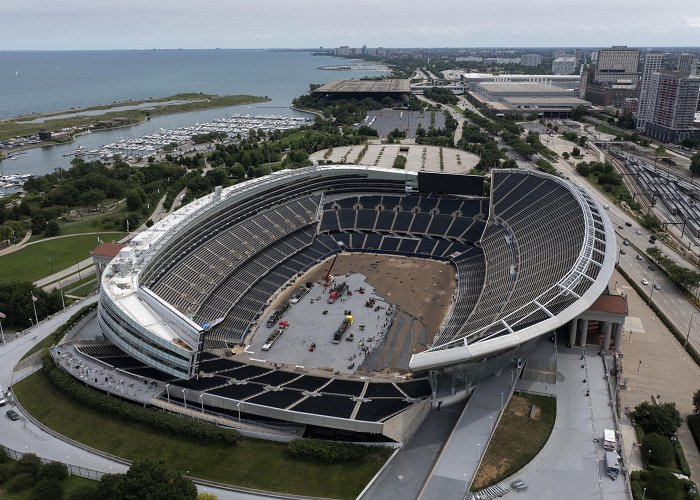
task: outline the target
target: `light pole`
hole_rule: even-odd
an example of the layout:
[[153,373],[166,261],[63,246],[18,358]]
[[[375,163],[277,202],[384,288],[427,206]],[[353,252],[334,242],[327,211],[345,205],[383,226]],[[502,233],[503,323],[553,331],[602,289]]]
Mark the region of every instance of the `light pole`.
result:
[[238,418],[239,424],[241,421],[240,404],[241,404],[239,401],[236,406],[237,406],[238,414]]
[[643,489],[643,493],[642,500],[645,500],[646,488],[645,486]]
[[648,452],[647,459],[646,458],[645,468],[648,467],[649,463],[649,461],[651,453],[651,448]]
[[[687,334],[686,339],[685,346],[686,348],[689,342],[689,337],[691,330],[693,320],[694,316],[697,312],[696,310],[695,312],[691,313],[691,316]],[[0,328],[1,330],[1,326],[0,324]]]
[[504,393],[502,392],[500,393],[501,397],[501,410],[503,409],[504,405]]
[[481,457],[481,444],[479,443],[477,443],[478,449],[478,456],[480,460]]
[[204,393],[202,392],[199,397],[200,397],[201,405],[201,410],[203,414],[204,412],[204,405],[203,401]]
[[183,398],[184,407],[187,408],[186,395],[186,389],[184,389],[182,390]]
[[493,425],[494,427],[493,420],[493,416],[491,416],[489,417],[490,421],[490,427],[492,433],[493,431]]
[[166,395],[168,403],[170,403],[169,385],[170,384],[166,384],[165,388],[166,390]]

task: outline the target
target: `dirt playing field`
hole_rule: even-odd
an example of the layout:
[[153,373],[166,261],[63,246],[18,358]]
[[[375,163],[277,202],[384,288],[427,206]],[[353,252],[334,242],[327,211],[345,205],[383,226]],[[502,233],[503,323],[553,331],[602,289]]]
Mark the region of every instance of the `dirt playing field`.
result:
[[[396,313],[386,335],[355,371],[364,373],[404,373],[408,371],[408,362],[411,355],[424,350],[432,341],[449,309],[456,282],[455,271],[450,263],[396,256],[359,253],[342,253],[336,260],[331,273],[338,279],[345,274],[359,273],[365,276],[367,281],[387,303],[396,306]],[[289,299],[298,285],[307,282],[317,283],[328,271],[333,259],[331,258],[297,279],[295,285],[282,292],[269,306],[263,317],[285,300]]]

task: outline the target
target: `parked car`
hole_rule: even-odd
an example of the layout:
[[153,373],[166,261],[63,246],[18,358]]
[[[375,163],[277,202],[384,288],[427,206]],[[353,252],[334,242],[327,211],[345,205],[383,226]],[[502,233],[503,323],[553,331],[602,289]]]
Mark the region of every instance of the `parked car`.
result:
[[512,489],[513,489],[518,492],[523,492],[527,490],[528,486],[522,480],[518,479],[513,481],[512,481],[510,485]]
[[621,248],[620,251],[621,254],[626,254],[625,250]]
[[647,279],[643,278],[641,281],[642,284],[644,285],[648,285],[649,283]]
[[637,259],[635,260],[640,260],[641,262],[642,258],[638,253],[635,257]]
[[20,419],[20,415],[14,410],[11,409],[6,412],[7,417],[14,421],[18,420]]
[[655,284],[654,287],[654,289],[659,290],[661,289],[661,286],[659,284]]
[[625,225],[629,227],[632,227],[632,223],[630,222],[625,222]]
[[649,270],[654,271],[655,269],[656,268],[652,265],[649,265],[648,268]]
[[625,239],[624,241],[623,239],[623,244],[624,246],[628,246],[630,245],[629,241]]

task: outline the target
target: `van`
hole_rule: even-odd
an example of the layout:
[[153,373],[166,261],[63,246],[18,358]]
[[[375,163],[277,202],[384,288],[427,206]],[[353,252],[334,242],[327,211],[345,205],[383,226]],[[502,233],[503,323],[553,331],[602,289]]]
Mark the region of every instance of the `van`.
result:
[[0,406],[3,406],[7,404],[7,401],[4,390],[3,389],[1,385],[0,387]]
[[609,208],[609,205],[606,204],[605,206],[604,204],[604,208],[605,210],[609,210],[610,206]]

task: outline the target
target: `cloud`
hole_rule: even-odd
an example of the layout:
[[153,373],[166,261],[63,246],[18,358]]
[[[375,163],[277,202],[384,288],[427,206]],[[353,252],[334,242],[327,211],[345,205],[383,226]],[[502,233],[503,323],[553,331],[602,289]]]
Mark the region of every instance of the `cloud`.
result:
[[693,28],[700,28],[700,17],[696,17],[692,18],[685,18],[685,26]]

